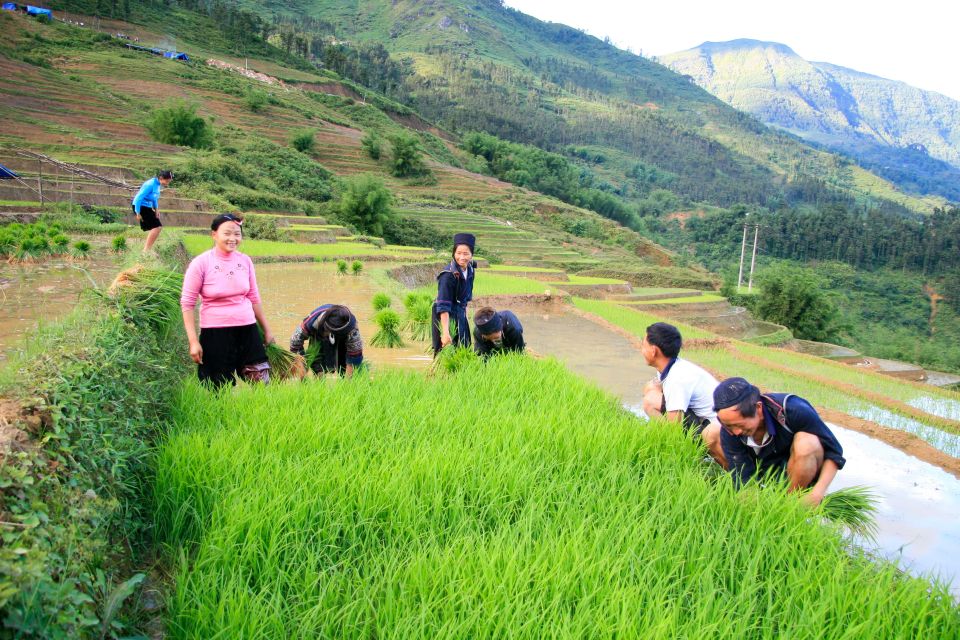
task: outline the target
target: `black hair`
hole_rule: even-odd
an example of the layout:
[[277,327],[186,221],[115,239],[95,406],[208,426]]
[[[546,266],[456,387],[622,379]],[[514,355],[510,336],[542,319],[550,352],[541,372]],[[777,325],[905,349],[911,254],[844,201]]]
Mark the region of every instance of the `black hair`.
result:
[[167,180],[172,180],[174,176],[173,172],[169,170],[162,170],[156,175],[160,178]]
[[674,326],[670,324],[662,322],[658,322],[648,326],[646,330],[646,338],[649,343],[654,346],[659,347],[664,356],[668,358],[673,358],[677,357],[682,346],[682,338],[678,329]]
[[735,408],[744,417],[749,418],[756,415],[757,404],[761,398],[760,390],[742,377],[733,377],[720,382],[714,391],[714,410],[718,411],[728,408]]
[[211,224],[211,230],[215,231],[225,222],[229,221],[237,223],[238,225],[242,225],[244,219],[238,214],[226,213],[228,214],[220,214],[214,218]]

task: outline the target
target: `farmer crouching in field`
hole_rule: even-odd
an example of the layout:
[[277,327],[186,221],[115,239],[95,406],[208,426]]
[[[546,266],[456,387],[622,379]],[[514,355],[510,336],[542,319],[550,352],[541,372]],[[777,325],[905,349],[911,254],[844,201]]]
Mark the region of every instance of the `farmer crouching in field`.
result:
[[770,473],[787,474],[791,491],[808,488],[812,489],[804,498],[811,506],[819,504],[836,474],[845,464],[841,445],[810,403],[804,399],[790,394],[776,393],[762,395],[758,389],[743,378],[729,378],[719,384],[714,392],[714,408],[722,425],[721,442],[735,484],[738,488],[755,477]]
[[509,310],[497,311],[491,307],[483,307],[474,314],[474,322],[475,326],[473,334],[475,352],[485,359],[494,354],[512,351],[523,353],[525,346],[522,326],[516,315]]
[[290,351],[296,354],[305,355],[304,344],[309,339],[312,347],[318,345],[315,355],[310,367],[316,375],[335,371],[342,376],[351,377],[355,369],[363,364],[363,345],[356,318],[346,306],[341,305],[325,304],[313,310],[296,329],[290,341]]
[[644,386],[643,410],[649,417],[664,415],[668,420],[681,423],[685,430],[702,438],[711,456],[726,469],[727,464],[720,442],[720,425],[713,407],[714,399],[713,395],[718,383],[712,375],[694,363],[678,358],[683,341],[679,329],[667,323],[657,322],[647,327],[641,350],[647,364],[657,370],[658,376]]
[[[467,233],[459,233],[454,236],[453,247],[453,259],[437,276],[438,290],[437,297],[433,305],[431,321],[432,345],[435,357],[445,347],[451,344],[458,346],[471,347],[470,331],[467,319],[467,306],[472,297],[476,263],[472,260],[475,246],[475,236]],[[455,335],[451,335],[450,325],[452,321],[455,325]]]
[[159,197],[161,192],[161,187],[166,188],[173,179],[173,173],[167,169],[158,173],[158,175],[144,182],[132,202],[132,208],[142,230],[147,233],[143,251],[147,252],[151,250],[162,230],[162,224],[159,219],[158,208]]

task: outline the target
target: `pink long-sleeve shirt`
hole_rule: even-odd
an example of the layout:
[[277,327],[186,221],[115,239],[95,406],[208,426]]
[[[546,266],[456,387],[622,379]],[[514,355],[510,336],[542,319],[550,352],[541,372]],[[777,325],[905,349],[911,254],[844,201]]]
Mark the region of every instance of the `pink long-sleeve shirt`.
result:
[[181,305],[184,310],[193,311],[199,297],[202,302],[200,316],[200,329],[251,325],[256,322],[252,305],[261,303],[252,261],[248,256],[237,251],[223,252],[214,248],[199,255],[192,260],[184,276],[181,298]]

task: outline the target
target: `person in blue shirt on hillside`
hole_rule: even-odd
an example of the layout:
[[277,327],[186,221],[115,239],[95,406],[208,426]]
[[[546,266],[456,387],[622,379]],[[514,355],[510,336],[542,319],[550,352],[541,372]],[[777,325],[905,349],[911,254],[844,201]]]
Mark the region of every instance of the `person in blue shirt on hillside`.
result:
[[722,381],[714,391],[714,409],[722,426],[721,443],[734,483],[738,488],[752,479],[771,474],[786,475],[791,491],[811,489],[804,497],[807,503],[816,506],[822,501],[828,487],[845,462],[841,445],[831,431],[808,401],[795,395],[779,393],[761,394],[759,389],[743,378],[735,377]]
[[158,238],[162,229],[162,224],[159,219],[158,212],[158,205],[161,188],[169,185],[173,178],[173,173],[167,169],[158,173],[158,175],[144,182],[132,202],[132,208],[142,230],[147,232],[144,248],[144,252],[151,251],[154,244]]

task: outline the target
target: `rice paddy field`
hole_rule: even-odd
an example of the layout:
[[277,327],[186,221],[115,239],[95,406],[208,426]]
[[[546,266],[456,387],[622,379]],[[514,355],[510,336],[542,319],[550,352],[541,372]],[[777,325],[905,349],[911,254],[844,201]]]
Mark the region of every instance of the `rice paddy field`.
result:
[[558,362],[509,357],[465,366],[455,376],[389,372],[371,378],[240,389],[213,395],[188,382],[175,403],[174,426],[159,454],[155,496],[159,533],[176,567],[167,633],[173,638],[414,637],[783,637],[958,637],[960,613],[944,586],[904,575],[891,564],[875,562],[852,549],[837,530],[813,517],[799,502],[774,491],[735,493],[727,479],[710,479],[700,463],[701,452],[676,429],[646,429],[611,396],[565,371]]
[[[432,254],[432,250],[416,247],[385,245],[381,248],[369,243],[353,242],[343,242],[320,244],[285,242],[247,239],[243,241],[240,250],[251,257],[309,256],[319,259],[364,257],[369,256],[396,258],[414,258]],[[208,235],[183,234],[183,243],[190,255],[197,255],[211,248],[212,244]]]

